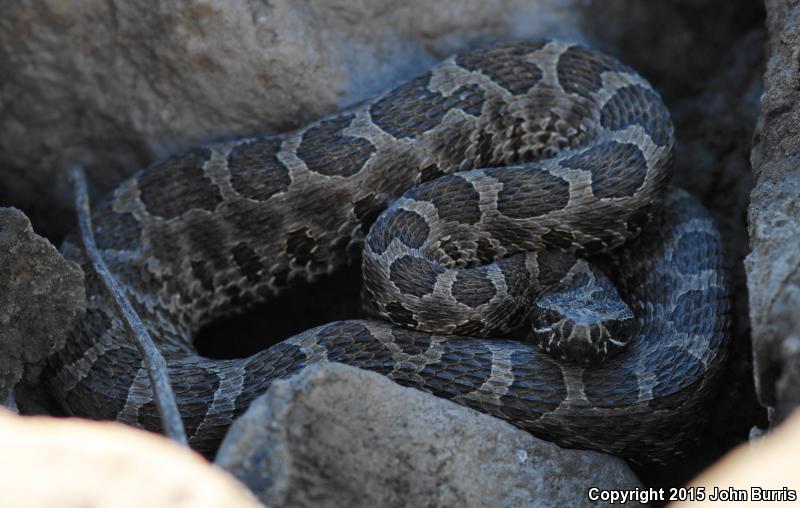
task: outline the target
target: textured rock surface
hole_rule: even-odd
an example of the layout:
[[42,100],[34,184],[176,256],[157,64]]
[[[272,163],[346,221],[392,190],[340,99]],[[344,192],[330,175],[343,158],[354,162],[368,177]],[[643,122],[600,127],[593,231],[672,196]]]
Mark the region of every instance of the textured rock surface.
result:
[[32,366],[63,346],[66,336],[65,332],[85,311],[86,304],[83,286],[83,273],[75,264],[65,260],[49,242],[34,233],[26,216],[18,210],[11,208],[0,208],[0,401],[8,400],[11,388],[22,378],[26,366]]
[[800,405],[800,270],[800,113],[800,69],[798,65],[798,49],[800,45],[800,5],[797,1],[767,0],[769,39],[769,57],[758,125],[751,160],[757,184],[752,194],[748,217],[752,250],[746,260],[757,389],[762,403],[775,406],[777,419],[781,420],[795,407]]
[[71,206],[63,170],[65,165],[78,159],[91,160],[90,179],[103,194],[128,173],[169,152],[210,139],[294,127],[398,83],[449,54],[487,40],[546,34],[574,40],[582,39],[577,27],[580,0],[447,0],[443,2],[382,0],[366,2],[360,0],[243,2],[181,0],[156,4],[147,0],[92,2],[22,0],[5,4],[0,19],[0,157],[0,202],[20,206],[47,229],[46,234],[58,236],[70,228],[71,217],[62,213]]
[[159,436],[114,423],[101,423],[75,419],[68,420],[45,417],[18,417],[0,409],[0,493],[0,508],[42,508],[56,506],[66,508],[106,507],[111,508],[132,507],[175,508],[232,507],[245,508],[262,506],[242,485],[216,468],[211,467],[200,457]]
[[507,423],[413,389],[400,387],[381,375],[338,364],[325,364],[304,369],[298,376],[278,382],[235,423],[221,447],[216,463],[248,485],[264,503],[275,507],[306,506],[589,506],[587,490],[591,485],[612,489],[634,488],[641,486],[623,460],[595,452],[568,450],[537,439]]

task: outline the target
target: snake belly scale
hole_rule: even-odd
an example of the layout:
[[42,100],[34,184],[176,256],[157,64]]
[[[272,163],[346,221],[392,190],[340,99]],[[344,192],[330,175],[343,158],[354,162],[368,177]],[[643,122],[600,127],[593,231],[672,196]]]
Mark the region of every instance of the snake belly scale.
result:
[[[160,161],[126,181],[96,207],[93,218],[98,247],[167,361],[171,381],[192,448],[209,454],[215,449],[232,421],[277,378],[287,377],[313,362],[336,361],[379,372],[404,385],[416,387],[496,416],[564,446],[595,449],[642,461],[665,460],[681,450],[702,424],[726,351],[728,309],[719,235],[708,213],[689,194],[668,185],[675,136],[667,110],[648,82],[618,61],[582,46],[550,40],[494,44],[451,57],[420,76],[354,108],[331,115],[291,133],[241,139],[203,147]],[[139,353],[94,275],[87,275],[88,313],[50,364],[49,378],[55,394],[71,414],[98,419],[115,419],[148,429],[159,430],[158,415]],[[636,330],[627,347],[607,361],[589,366],[559,361],[530,343],[490,337],[525,320],[529,299],[565,274],[565,260],[594,255],[635,314]],[[208,323],[278,297],[282,291],[313,281],[363,258],[364,287],[374,319],[333,322],[298,334],[248,358],[222,360],[203,358],[192,348],[192,337]],[[61,251],[90,271],[75,237],[67,237]],[[433,314],[431,309],[445,309],[452,318]]]

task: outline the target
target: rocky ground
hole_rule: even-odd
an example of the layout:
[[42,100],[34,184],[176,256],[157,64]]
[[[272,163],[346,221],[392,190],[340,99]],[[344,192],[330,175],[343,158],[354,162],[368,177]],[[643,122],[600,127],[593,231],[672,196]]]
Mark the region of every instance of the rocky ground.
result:
[[[135,170],[170,152],[199,143],[251,133],[290,129],[398,83],[454,51],[496,40],[545,35],[580,41],[620,57],[654,83],[671,111],[677,131],[676,182],[698,196],[716,217],[725,241],[733,308],[732,349],[712,421],[687,460],[670,468],[634,467],[602,454],[564,450],[532,437],[504,423],[346,367],[315,369],[272,389],[235,427],[216,461],[271,506],[341,505],[353,503],[396,505],[410,499],[445,506],[493,500],[495,506],[574,505],[587,502],[578,486],[593,483],[623,488],[681,485],[749,436],[753,427],[768,428],[766,405],[774,408],[773,425],[783,420],[800,401],[796,388],[800,362],[800,276],[798,163],[800,4],[785,0],[750,1],[702,0],[643,2],[636,0],[449,0],[437,3],[337,0],[322,3],[272,2],[237,4],[183,0],[157,4],[138,0],[80,4],[24,0],[5,6],[0,25],[0,206],[20,208],[0,210],[0,397],[24,412],[57,413],[35,381],[43,358],[63,345],[64,331],[83,313],[82,273],[59,256],[54,247],[75,224],[65,166],[76,161],[86,161],[94,195],[102,195]],[[312,312],[295,310],[306,295],[291,296],[272,316],[290,315],[279,335],[347,314],[357,290]],[[242,351],[218,351],[211,331],[201,346],[215,356],[242,354],[263,344],[245,345]],[[259,326],[258,319],[218,324],[223,329]],[[319,291],[340,287],[353,274],[344,274]],[[341,403],[329,408],[314,401],[338,397]],[[381,393],[392,393],[393,404],[381,407]],[[333,421],[331,433],[311,431]],[[12,464],[5,453],[0,465]]]

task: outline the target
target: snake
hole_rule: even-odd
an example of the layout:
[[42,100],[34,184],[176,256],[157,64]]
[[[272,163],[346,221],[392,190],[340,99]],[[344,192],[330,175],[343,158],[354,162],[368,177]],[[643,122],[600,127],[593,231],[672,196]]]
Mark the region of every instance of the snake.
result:
[[[499,418],[561,446],[602,451],[639,462],[667,461],[685,452],[703,429],[727,353],[729,310],[720,236],[709,213],[692,195],[670,184],[675,142],[674,128],[662,99],[645,78],[616,59],[582,45],[549,39],[493,43],[451,56],[415,78],[373,98],[328,115],[297,130],[216,142],[165,158],[130,177],[96,205],[92,215],[97,247],[163,356],[191,448],[213,455],[233,421],[276,380],[290,377],[309,364],[340,362],[379,373],[402,385],[419,389]],[[60,251],[86,271],[87,311],[60,351],[49,359],[48,384],[68,415],[116,421],[155,431],[161,426],[141,354],[88,262],[76,234],[66,237]],[[361,262],[365,318],[332,322],[303,331],[245,358],[211,359],[198,354],[192,339],[207,325],[277,298]]]

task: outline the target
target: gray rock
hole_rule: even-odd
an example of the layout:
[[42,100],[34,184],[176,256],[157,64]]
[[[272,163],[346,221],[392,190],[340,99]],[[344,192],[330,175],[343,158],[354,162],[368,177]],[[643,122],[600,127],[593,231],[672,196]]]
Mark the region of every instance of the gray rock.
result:
[[49,355],[63,347],[66,337],[66,331],[84,314],[86,305],[82,271],[73,263],[66,261],[50,243],[34,233],[26,216],[18,210],[11,208],[0,208],[0,402],[8,399],[12,388],[22,378],[25,367],[33,367]]
[[0,202],[24,208],[49,236],[62,234],[71,227],[70,194],[62,168],[79,159],[90,160],[89,177],[101,194],[111,189],[123,176],[168,153],[215,138],[282,130],[302,125],[324,113],[349,105],[406,79],[453,52],[493,39],[512,39],[544,34],[582,41],[577,21],[582,0],[512,0],[378,1],[338,0],[299,3],[289,0],[262,2],[198,2],[191,0],[157,3],[146,0],[65,3],[52,0],[23,0],[5,3],[0,18],[0,133]]
[[767,0],[767,24],[769,32],[769,59],[764,81],[764,91],[751,160],[757,184],[752,193],[748,216],[752,251],[745,262],[750,299],[756,384],[759,397],[764,404],[774,406],[776,419],[781,422],[800,402],[800,310],[800,171],[800,91],[797,85],[800,80],[800,70],[797,65],[797,50],[800,46],[800,5],[796,1]]
[[231,428],[215,461],[254,491],[261,501],[272,507],[405,506],[592,506],[587,497],[588,488],[633,489],[642,486],[623,460],[596,452],[563,449],[516,428],[506,422],[411,388],[401,387],[381,375],[338,364],[323,364],[309,367],[291,379],[276,382]]

